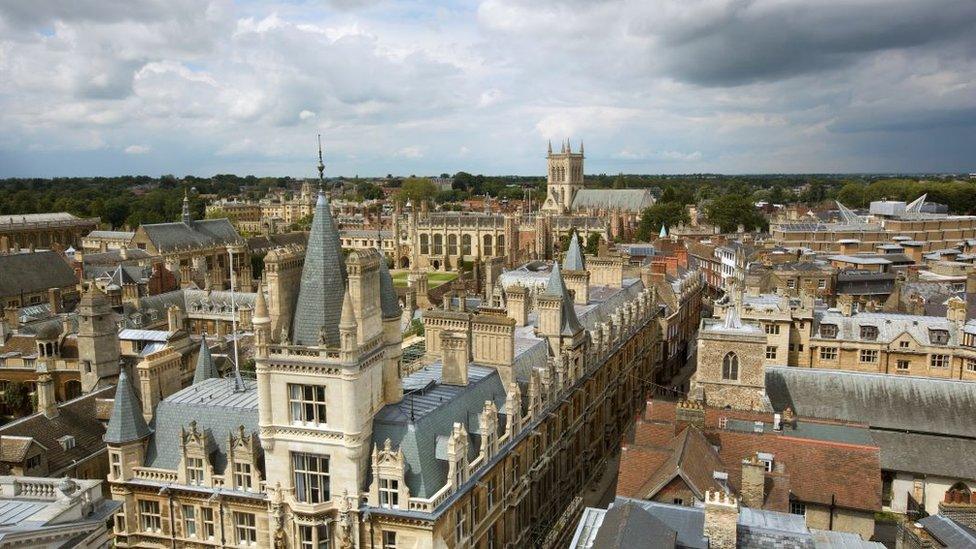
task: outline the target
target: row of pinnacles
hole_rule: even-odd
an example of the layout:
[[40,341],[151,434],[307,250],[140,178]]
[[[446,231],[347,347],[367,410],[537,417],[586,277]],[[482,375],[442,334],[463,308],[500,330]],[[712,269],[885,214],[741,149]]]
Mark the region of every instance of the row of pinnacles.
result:
[[[588,296],[590,272],[578,241],[574,235],[563,263],[555,262],[545,291],[535,296],[534,304],[539,317],[533,333],[547,343],[547,357],[544,363],[532,368],[528,376],[526,405],[523,410],[522,390],[514,373],[516,327],[527,325],[530,301],[525,287],[515,284],[505,291],[504,300],[507,304],[507,313],[493,307],[472,311],[445,299],[445,309],[425,311],[424,320],[428,354],[442,359],[442,384],[467,386],[469,365],[473,363],[494,367],[498,371],[507,391],[504,407],[505,423],[503,434],[497,438],[499,409],[493,401],[487,400],[479,417],[480,453],[473,461],[468,460],[468,433],[463,423],[455,423],[447,442],[448,493],[458,489],[477,468],[487,462],[507,442],[536,420],[544,417],[550,407],[556,405],[585,374],[597,368],[618,348],[654,317],[655,294],[652,289],[642,288],[637,295],[610,312],[589,331],[578,319],[574,304],[587,304],[589,300],[580,303],[579,296]],[[373,478],[378,480],[384,474],[399,478],[402,487],[403,455],[388,442],[384,449],[374,449],[372,458]],[[381,503],[375,480],[370,490],[370,504]],[[611,287],[622,288],[622,268],[618,276]]]

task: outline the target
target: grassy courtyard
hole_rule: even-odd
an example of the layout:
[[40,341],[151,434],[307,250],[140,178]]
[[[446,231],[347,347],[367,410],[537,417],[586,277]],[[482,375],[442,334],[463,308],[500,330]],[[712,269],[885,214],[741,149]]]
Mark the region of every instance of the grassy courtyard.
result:
[[[432,289],[445,283],[453,281],[457,278],[457,273],[453,272],[448,272],[428,271],[428,287]],[[391,272],[393,280],[395,286],[405,287],[408,285],[407,280],[409,270],[396,270]]]

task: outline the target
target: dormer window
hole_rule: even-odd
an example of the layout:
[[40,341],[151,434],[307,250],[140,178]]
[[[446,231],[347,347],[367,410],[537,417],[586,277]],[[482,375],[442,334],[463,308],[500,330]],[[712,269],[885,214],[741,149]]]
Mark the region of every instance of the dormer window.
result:
[[837,337],[837,326],[833,324],[822,324],[820,328],[820,333],[821,337],[826,338],[830,338],[832,339]]
[[764,464],[766,472],[772,472],[773,470],[774,455],[770,453],[758,452],[757,455],[758,460]]
[[877,339],[878,335],[878,328],[875,326],[866,325],[860,327],[860,339],[868,341],[873,341]]
[[193,485],[202,485],[204,482],[204,463],[202,458],[193,458],[191,457],[186,459],[187,479],[188,484]]
[[61,446],[63,450],[67,451],[75,447],[76,443],[75,437],[71,435],[66,435],[59,438],[58,441]]
[[939,329],[929,330],[929,335],[931,343],[935,345],[947,345],[949,341],[949,335],[948,331]]

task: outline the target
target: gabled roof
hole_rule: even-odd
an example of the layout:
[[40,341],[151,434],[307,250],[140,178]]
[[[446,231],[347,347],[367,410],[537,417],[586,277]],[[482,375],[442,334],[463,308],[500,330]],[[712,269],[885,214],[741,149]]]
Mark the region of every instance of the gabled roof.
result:
[[[97,418],[96,407],[99,400],[112,398],[116,390],[116,386],[109,386],[92,392],[75,399],[59,404],[57,416],[49,418],[42,413],[36,413],[13,421],[0,427],[0,440],[6,441],[8,437],[19,437],[32,440],[44,448],[50,474],[60,474],[62,470],[101,451],[106,446],[101,437],[105,431],[104,424]],[[59,439],[69,434],[75,438],[75,446],[67,449],[61,446]]]
[[0,255],[0,296],[13,296],[28,293],[46,291],[51,288],[59,288],[72,287],[77,284],[77,279],[73,270],[61,254],[51,251],[37,251],[32,253],[16,253]]
[[[618,491],[619,495],[646,499],[651,498],[675,478],[680,477],[698,499],[704,500],[705,490],[722,490],[723,488],[714,478],[714,471],[723,471],[724,467],[718,454],[699,429],[690,425],[660,449],[644,448],[629,448],[622,454],[620,470],[621,479]],[[644,480],[640,483],[624,482],[625,478],[634,475]],[[659,461],[659,456],[666,456],[663,461]]]
[[216,367],[206,340],[205,334],[201,339],[193,381],[194,385],[208,379],[221,377]]
[[167,250],[183,248],[204,248],[218,245],[233,244],[241,242],[241,238],[228,219],[207,219],[191,221],[189,223],[177,222],[150,224],[145,224],[140,227],[159,250]]
[[567,270],[580,271],[585,270],[585,262],[584,255],[579,242],[578,234],[574,231],[565,257],[563,263],[563,267]]
[[293,342],[299,345],[318,346],[324,335],[324,343],[329,346],[339,346],[338,327],[347,277],[344,259],[342,255],[338,231],[333,220],[328,202],[324,194],[319,194],[308,241],[295,312],[292,324]]
[[139,440],[148,436],[151,432],[144,419],[139,401],[130,385],[126,371],[122,369],[119,376],[111,418],[103,438],[106,443],[122,444]]
[[577,333],[583,329],[576,314],[573,302],[567,291],[561,274],[560,267],[558,262],[554,262],[552,271],[550,275],[546,289],[542,295],[549,297],[561,297],[561,313],[562,323],[560,331],[561,335],[572,335]]
[[593,540],[593,546],[603,549],[627,549],[637,547],[648,549],[668,549],[676,547],[677,533],[641,506],[627,501],[613,506],[607,511],[597,534]]
[[580,189],[573,198],[572,210],[593,209],[620,210],[630,212],[639,213],[654,204],[654,198],[648,189]]

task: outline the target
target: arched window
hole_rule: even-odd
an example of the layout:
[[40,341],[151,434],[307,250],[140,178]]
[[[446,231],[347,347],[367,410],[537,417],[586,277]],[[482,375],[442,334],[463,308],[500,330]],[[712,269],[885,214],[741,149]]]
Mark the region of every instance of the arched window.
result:
[[448,236],[448,255],[458,255],[458,249],[457,234],[452,234]]
[[472,240],[470,234],[463,234],[461,238],[461,255],[468,256],[472,255],[471,246]]
[[429,234],[420,234],[420,253],[425,255],[430,253],[429,250]]
[[483,237],[482,256],[488,257],[493,255],[492,250],[492,236],[489,234],[485,234]]
[[64,384],[65,399],[70,400],[81,396],[82,392],[82,387],[80,381],[76,380],[69,380]]
[[443,236],[440,234],[435,234],[433,238],[433,255],[443,255]]
[[498,235],[496,239],[496,253],[499,255],[505,255],[505,250],[504,248],[505,244],[505,235]]
[[727,380],[738,380],[739,368],[739,363],[737,355],[733,352],[728,352],[723,359],[722,372],[722,379]]

